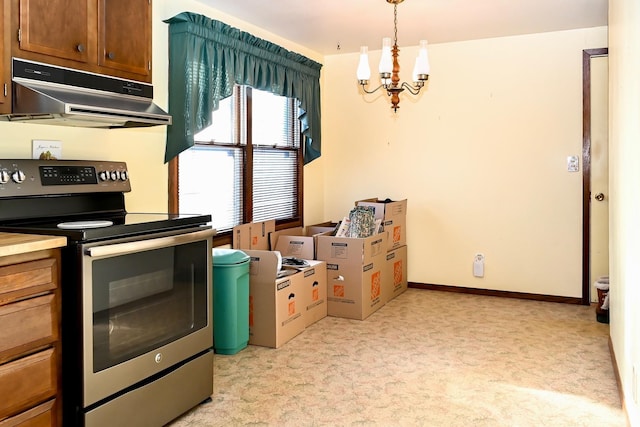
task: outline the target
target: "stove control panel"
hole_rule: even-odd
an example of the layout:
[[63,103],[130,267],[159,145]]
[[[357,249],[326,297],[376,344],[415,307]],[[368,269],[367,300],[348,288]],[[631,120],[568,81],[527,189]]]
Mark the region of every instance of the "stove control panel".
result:
[[127,168],[125,162],[103,161],[56,160],[20,159],[12,159],[6,160],[0,159],[0,198],[4,197],[91,193],[108,192],[130,192],[131,188]]

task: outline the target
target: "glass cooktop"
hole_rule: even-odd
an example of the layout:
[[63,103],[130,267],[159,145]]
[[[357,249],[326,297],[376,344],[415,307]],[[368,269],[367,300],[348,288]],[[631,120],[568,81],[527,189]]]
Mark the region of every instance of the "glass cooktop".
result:
[[[126,237],[192,227],[204,226],[211,221],[211,215],[187,214],[143,213],[126,213],[113,217],[107,216],[103,217],[51,219],[40,222],[32,222],[21,224],[17,223],[0,226],[0,231],[31,234],[41,234],[65,236],[71,241],[79,242],[93,240]],[[65,227],[60,227],[60,223],[71,224]],[[78,221],[86,223],[84,227]],[[95,226],[98,222],[103,226]]]

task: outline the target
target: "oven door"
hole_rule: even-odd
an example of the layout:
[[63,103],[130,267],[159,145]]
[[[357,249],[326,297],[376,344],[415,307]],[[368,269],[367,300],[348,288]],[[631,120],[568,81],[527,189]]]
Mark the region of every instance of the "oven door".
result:
[[120,392],[213,346],[211,287],[211,258],[212,240],[215,230],[200,228],[196,231],[152,237],[148,236],[82,245],[83,284],[82,309],[83,407],[87,406]]

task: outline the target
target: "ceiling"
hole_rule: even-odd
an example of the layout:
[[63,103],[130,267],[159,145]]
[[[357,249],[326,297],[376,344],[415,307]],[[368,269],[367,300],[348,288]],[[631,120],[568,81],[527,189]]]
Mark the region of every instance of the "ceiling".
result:
[[[398,5],[398,46],[416,46],[421,39],[427,39],[431,44],[477,39],[594,27],[607,25],[608,0],[407,0]],[[383,37],[393,37],[393,5],[383,0],[321,0],[317,1],[295,0],[197,0],[201,3],[325,55],[340,53],[357,52],[362,44],[378,50]]]

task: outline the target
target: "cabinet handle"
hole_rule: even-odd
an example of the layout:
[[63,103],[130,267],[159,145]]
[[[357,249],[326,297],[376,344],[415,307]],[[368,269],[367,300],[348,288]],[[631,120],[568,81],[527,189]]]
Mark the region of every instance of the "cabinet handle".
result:
[[107,55],[108,59],[113,60],[115,59],[115,53],[113,52],[108,52]]
[[81,53],[84,52],[85,48],[83,44],[79,44],[76,46],[76,50]]

